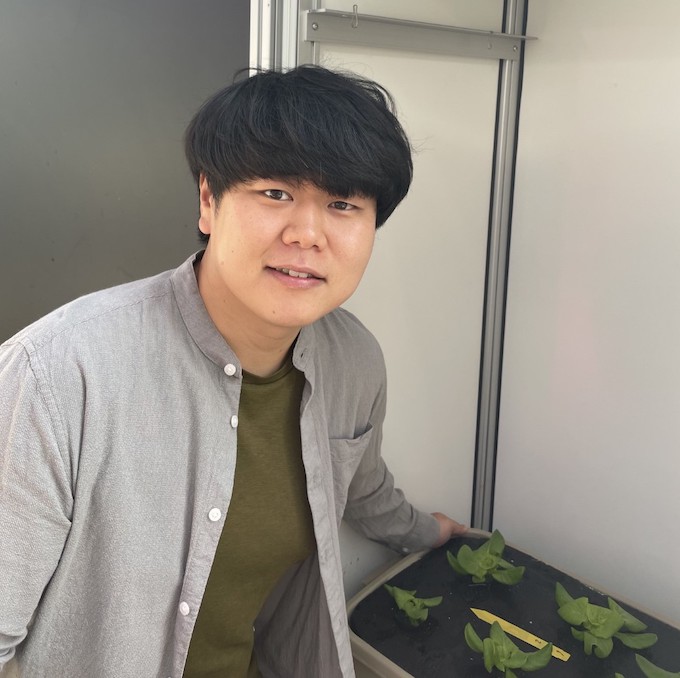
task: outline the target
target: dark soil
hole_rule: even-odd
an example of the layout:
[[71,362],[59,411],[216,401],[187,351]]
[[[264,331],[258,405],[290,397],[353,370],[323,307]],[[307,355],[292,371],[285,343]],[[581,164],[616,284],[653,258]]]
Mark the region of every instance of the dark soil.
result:
[[[606,660],[584,655],[583,645],[572,637],[569,625],[558,616],[555,600],[555,583],[560,582],[573,597],[587,596],[592,604],[607,606],[607,597],[553,568],[511,547],[506,547],[504,558],[516,565],[526,565],[526,571],[520,584],[510,587],[495,583],[471,585],[470,578],[456,575],[446,560],[446,549],[455,554],[464,542],[476,549],[483,541],[476,537],[464,537],[435,549],[391,579],[388,583],[409,590],[416,590],[418,597],[444,596],[442,604],[430,610],[427,627],[411,629],[395,620],[397,609],[391,596],[382,586],[360,602],[350,617],[350,626],[355,633],[379,652],[416,678],[488,678],[481,655],[469,650],[464,639],[464,627],[470,621],[481,638],[488,637],[489,625],[475,617],[469,608],[474,607],[488,611],[554,644],[572,655],[566,663],[553,657],[547,667],[534,674],[518,673],[545,678],[614,678],[615,671],[628,678],[645,678],[635,662],[635,650],[627,648],[615,639],[613,652]],[[680,631],[624,604],[626,609],[648,625],[647,632],[657,633],[659,640],[655,646],[637,652],[667,671],[680,671]],[[512,638],[523,651],[534,651],[531,646]],[[499,671],[494,670],[492,676],[503,676]]]

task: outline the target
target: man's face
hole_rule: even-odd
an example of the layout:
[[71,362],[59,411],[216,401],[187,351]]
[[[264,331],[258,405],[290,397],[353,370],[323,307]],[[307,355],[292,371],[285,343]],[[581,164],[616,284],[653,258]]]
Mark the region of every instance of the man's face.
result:
[[376,199],[362,197],[342,198],[330,195],[310,184],[297,185],[278,180],[260,179],[235,186],[223,194],[218,207],[206,180],[202,178],[200,186],[200,230],[211,237],[200,265],[199,286],[209,311],[217,325],[238,322],[241,331],[269,337],[295,335],[301,327],[315,321],[344,302],[355,291],[370,258],[375,236]]

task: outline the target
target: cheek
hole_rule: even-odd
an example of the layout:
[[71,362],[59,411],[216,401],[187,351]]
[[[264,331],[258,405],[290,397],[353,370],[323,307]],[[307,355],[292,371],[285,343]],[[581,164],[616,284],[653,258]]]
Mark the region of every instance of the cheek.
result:
[[374,238],[364,234],[360,237],[352,240],[351,244],[345,243],[346,247],[343,251],[343,259],[345,275],[344,279],[348,289],[349,294],[352,294],[360,282],[369,262],[373,246]]
[[356,269],[359,275],[363,275],[371,256],[375,240],[375,233],[373,229],[368,234],[364,234],[357,243],[355,250]]
[[239,229],[230,229],[228,232],[224,231],[220,233],[220,237],[218,244],[221,258],[228,260],[227,265],[237,265],[241,267],[245,266],[251,261],[253,254],[257,249],[256,243],[253,242],[254,238],[248,238],[246,233]]
[[360,263],[357,263],[356,269],[356,274],[359,280],[363,277],[369,262],[370,258],[370,250],[365,253]]

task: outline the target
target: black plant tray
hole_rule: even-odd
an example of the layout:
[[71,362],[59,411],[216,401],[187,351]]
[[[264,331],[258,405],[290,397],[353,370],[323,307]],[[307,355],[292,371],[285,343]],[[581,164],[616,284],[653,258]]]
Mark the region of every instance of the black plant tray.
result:
[[[464,627],[470,621],[481,638],[487,637],[490,627],[471,612],[472,607],[490,612],[570,653],[572,658],[565,662],[553,657],[547,667],[530,675],[540,678],[613,678],[616,671],[626,678],[645,678],[635,661],[635,652],[614,639],[614,649],[607,659],[584,655],[583,645],[572,637],[569,625],[558,616],[555,598],[555,583],[559,581],[574,598],[586,596],[591,603],[607,606],[607,597],[570,576],[510,546],[505,549],[504,558],[516,565],[527,566],[521,583],[510,587],[495,583],[472,586],[470,578],[456,575],[446,559],[447,548],[455,555],[463,543],[476,549],[488,535],[480,533],[454,540],[423,555],[410,556],[368,586],[348,603],[353,649],[356,659],[379,676],[412,676],[416,678],[488,678],[481,655],[470,650],[464,641]],[[636,651],[667,671],[680,671],[680,630],[630,606],[623,601],[617,600],[627,610],[648,625],[647,631],[658,634],[658,642],[649,649]],[[444,596],[442,604],[430,610],[430,617],[424,625],[413,630],[399,620],[393,599],[383,587],[383,582],[417,592],[418,597]],[[536,649],[513,637],[514,642],[524,651]],[[491,676],[503,676],[495,668]],[[402,562],[404,568],[394,573]]]

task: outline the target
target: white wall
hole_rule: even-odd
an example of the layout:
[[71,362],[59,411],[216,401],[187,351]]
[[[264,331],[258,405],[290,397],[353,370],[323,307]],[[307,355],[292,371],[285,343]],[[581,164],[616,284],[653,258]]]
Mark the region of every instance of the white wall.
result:
[[680,542],[676,537],[680,511],[680,242],[680,88],[679,3],[673,0],[597,0],[543,0],[530,3],[528,33],[540,38],[527,46],[512,238],[494,524],[522,548],[680,624]]
[[[348,68],[379,81],[394,94],[402,120],[416,148],[414,185],[408,197],[379,232],[370,266],[356,294],[346,305],[374,332],[384,350],[388,373],[388,408],[382,452],[398,483],[413,503],[427,511],[440,510],[469,523],[472,493],[485,267],[498,71],[498,61],[430,55],[404,50],[324,45],[320,61],[327,66]],[[402,0],[372,0],[358,5],[362,13],[493,30],[501,29],[502,4],[500,0],[413,3]],[[363,577],[394,554],[344,529],[341,534],[346,593],[350,595],[357,590]],[[352,2],[327,1],[327,7],[351,11]]]

